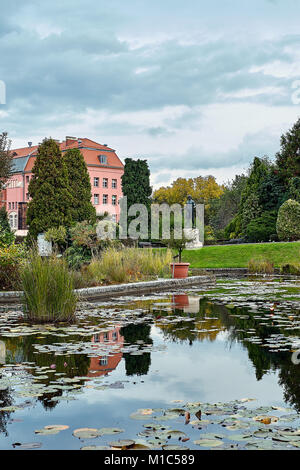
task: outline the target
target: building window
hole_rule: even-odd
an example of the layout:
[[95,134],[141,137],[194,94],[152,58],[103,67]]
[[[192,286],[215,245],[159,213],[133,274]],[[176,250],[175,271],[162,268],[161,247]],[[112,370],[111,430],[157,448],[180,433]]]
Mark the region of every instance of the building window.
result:
[[26,176],[26,183],[29,183],[30,180],[30,176]]
[[8,203],[9,210],[11,210],[11,202]]
[[99,194],[94,194],[94,204],[97,205],[99,204]]
[[107,178],[103,178],[103,188],[107,188],[108,186],[108,179]]
[[108,196],[109,195],[105,194],[103,196],[103,203],[104,205],[108,204]]
[[103,337],[104,341],[108,341],[109,339],[109,334],[110,333],[107,332],[103,333]]
[[106,366],[108,363],[108,357],[106,356],[104,356],[100,358],[99,363],[100,366]]
[[99,160],[101,164],[107,164],[107,156],[105,155],[99,155]]
[[112,214],[111,217],[112,217],[112,221],[115,222],[117,221],[117,217],[116,214]]
[[99,187],[99,178],[98,177],[94,177],[94,187]]
[[118,336],[117,332],[113,332],[112,335],[112,339],[113,341],[117,341],[118,337]]
[[14,209],[14,202],[12,202],[12,209]]
[[112,195],[112,205],[116,206],[117,204],[117,196],[116,195]]
[[117,188],[117,179],[112,179],[112,188],[115,188],[113,189]]
[[26,195],[26,199],[29,200],[29,193],[27,191]]

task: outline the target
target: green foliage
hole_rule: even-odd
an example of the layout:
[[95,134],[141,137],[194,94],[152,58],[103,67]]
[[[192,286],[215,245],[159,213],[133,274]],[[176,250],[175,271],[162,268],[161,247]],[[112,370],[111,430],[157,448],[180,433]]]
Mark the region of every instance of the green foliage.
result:
[[39,233],[44,232],[51,228],[62,226],[69,227],[72,222],[72,213],[71,209],[74,203],[70,187],[67,168],[58,145],[53,139],[45,139],[39,147],[35,163],[33,169],[33,176],[30,181],[28,189],[31,197],[32,198],[28,205],[27,216],[27,222],[29,226],[29,234],[35,239]]
[[299,118],[292,128],[285,134],[281,136],[281,147],[280,151],[276,155],[276,160],[279,171],[279,174],[284,185],[287,187],[291,178],[300,176],[300,120]]
[[67,168],[70,192],[72,200],[71,215],[73,222],[79,222],[87,220],[93,223],[96,221],[96,210],[91,201],[92,196],[90,178],[84,158],[79,149],[69,149],[62,155]]
[[45,234],[45,240],[49,242],[56,243],[54,244],[64,243],[66,240],[67,235],[67,231],[65,227],[64,226],[60,226],[58,227],[54,227],[48,230],[47,231]]
[[[247,176],[243,175],[236,175],[234,179],[225,185],[223,194],[218,198],[213,199],[210,204],[210,210],[209,223],[212,227],[216,233],[221,230],[224,230],[236,216],[238,213],[240,205],[243,189],[244,191],[247,180]],[[218,238],[223,238],[225,234],[222,236],[218,236]]]
[[134,204],[143,204],[149,209],[151,201],[150,197],[152,193],[152,189],[150,185],[150,171],[148,165],[147,160],[134,160],[130,158],[125,159],[124,173],[122,176],[122,187],[123,195],[127,197],[128,208]]
[[296,202],[300,202],[300,177],[294,177],[289,180],[288,187],[288,193],[289,199],[292,199],[298,201]]
[[8,219],[8,215],[6,210],[4,206],[3,205],[0,209],[0,247],[4,247],[5,246],[10,245],[15,241],[15,237],[10,227]]
[[264,212],[258,217],[250,221],[246,228],[245,234],[248,241],[254,243],[259,242],[270,241],[270,236],[276,232],[276,228],[277,214],[275,210],[270,212]]
[[207,241],[211,241],[216,239],[213,228],[211,226],[207,225],[205,225],[204,230],[204,240]]
[[231,222],[226,226],[224,230],[225,238],[229,239],[236,238],[237,234],[240,234],[241,232],[242,222],[242,218],[241,214],[237,214]]
[[26,253],[24,245],[20,244],[17,245],[13,243],[8,246],[0,247],[0,290],[20,290],[20,270],[24,264],[26,259]]
[[90,252],[91,256],[98,254],[101,242],[97,237],[96,228],[96,224],[85,220],[86,221],[79,222],[74,226],[70,228],[70,236],[74,246],[78,247],[82,247]]
[[10,245],[15,241],[15,237],[12,231],[10,231],[4,230],[0,225],[0,247],[8,246]]
[[64,256],[70,268],[75,270],[79,270],[84,264],[88,264],[91,260],[91,254],[90,250],[86,249],[86,248],[74,245],[73,245],[68,248],[64,251]]
[[279,209],[276,227],[279,239],[284,241],[289,240],[300,240],[300,204],[296,201],[290,199],[283,204]]
[[77,301],[77,297],[73,289],[74,285],[73,278],[64,260],[54,257],[43,259],[32,251],[28,264],[27,262],[22,270],[21,277],[24,294],[24,312],[27,320],[41,323],[48,322],[72,322],[75,318],[75,312]]
[[8,218],[8,214],[4,205],[0,209],[0,229],[1,227],[4,231],[11,232],[11,230]]
[[[127,198],[127,206],[128,210],[135,204],[141,204],[146,207],[148,214],[148,220],[144,220],[145,224],[150,220],[150,211],[151,201],[150,197],[152,193],[152,189],[150,185],[150,171],[148,165],[147,160],[134,160],[130,158],[125,159],[124,173],[122,176],[122,188],[123,196]],[[140,228],[141,234],[141,239],[150,239],[149,228],[149,222],[148,224],[148,228],[142,223]],[[127,227],[129,227],[131,222],[136,218],[128,216],[127,219]],[[122,205],[121,207],[121,214],[122,212]]]
[[6,132],[2,132],[0,135],[0,192],[3,188],[3,186],[9,177],[10,177],[13,163],[13,159],[12,152],[10,152],[10,149],[11,141],[9,140]]

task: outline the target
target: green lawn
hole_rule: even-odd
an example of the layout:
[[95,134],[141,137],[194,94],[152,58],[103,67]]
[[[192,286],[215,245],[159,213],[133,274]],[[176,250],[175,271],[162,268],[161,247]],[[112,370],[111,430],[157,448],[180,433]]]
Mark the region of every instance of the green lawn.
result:
[[277,267],[283,264],[292,263],[300,263],[300,241],[293,243],[283,243],[249,244],[225,246],[206,246],[199,250],[184,250],[182,261],[191,263],[191,268],[246,268],[250,259],[266,259],[273,263]]

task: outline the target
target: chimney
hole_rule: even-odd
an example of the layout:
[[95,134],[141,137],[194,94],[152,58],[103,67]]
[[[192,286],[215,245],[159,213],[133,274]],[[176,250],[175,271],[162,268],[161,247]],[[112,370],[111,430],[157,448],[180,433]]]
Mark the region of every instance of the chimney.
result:
[[32,142],[28,142],[28,147],[32,147]]
[[66,136],[66,146],[68,146],[74,144],[76,141],[77,143],[77,139],[76,137]]

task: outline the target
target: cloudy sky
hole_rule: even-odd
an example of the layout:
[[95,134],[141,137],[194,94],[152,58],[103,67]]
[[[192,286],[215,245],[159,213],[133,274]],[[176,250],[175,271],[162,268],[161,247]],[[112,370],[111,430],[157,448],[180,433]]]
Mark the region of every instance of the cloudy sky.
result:
[[0,0],[0,78],[6,85],[6,104],[0,104],[0,131],[7,130],[14,147],[26,146],[29,140],[36,144],[47,136],[62,139],[67,135],[90,138],[113,147],[121,157],[147,158],[151,169],[153,187],[168,184],[178,176],[190,177],[214,174],[221,183],[244,171],[255,155],[272,157],[279,148],[281,134],[287,131],[300,116],[300,2],[296,0],[35,0]]

